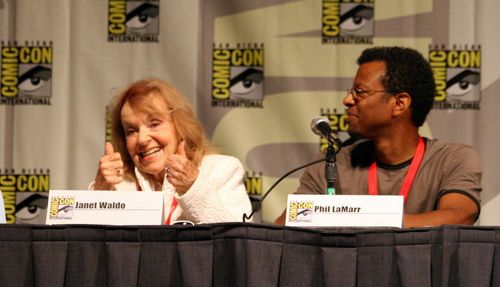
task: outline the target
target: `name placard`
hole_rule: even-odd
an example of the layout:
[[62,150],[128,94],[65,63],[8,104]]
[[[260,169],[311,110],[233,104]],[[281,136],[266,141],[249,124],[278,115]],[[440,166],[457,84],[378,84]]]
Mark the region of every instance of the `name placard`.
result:
[[163,192],[109,191],[67,190],[50,190],[49,194],[46,224],[93,224],[116,225],[162,225],[163,201]]
[[393,196],[349,195],[307,195],[289,194],[288,198],[286,214],[286,226],[313,227],[331,227],[335,226],[370,227],[402,227],[403,213],[403,196],[397,195]]

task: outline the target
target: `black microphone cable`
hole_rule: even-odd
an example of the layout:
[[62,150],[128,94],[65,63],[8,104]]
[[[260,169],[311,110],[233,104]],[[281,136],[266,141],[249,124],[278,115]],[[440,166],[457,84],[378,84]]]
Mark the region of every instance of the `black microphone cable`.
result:
[[[253,214],[259,210],[264,200],[271,191],[285,178],[291,174],[299,170],[304,168],[321,162],[326,161],[327,158],[325,157],[305,164],[296,168],[293,169],[282,176],[276,181],[262,197],[259,202],[252,211],[250,215],[248,217],[245,212],[243,215],[243,222],[245,222],[253,216]],[[337,153],[340,151],[340,147],[334,152]]]

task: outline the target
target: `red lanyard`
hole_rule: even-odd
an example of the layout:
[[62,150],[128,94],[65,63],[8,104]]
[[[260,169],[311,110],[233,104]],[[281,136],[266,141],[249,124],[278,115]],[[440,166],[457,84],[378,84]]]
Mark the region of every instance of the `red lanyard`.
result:
[[170,225],[171,217],[173,213],[173,212],[177,206],[177,202],[174,196],[173,198],[170,210],[167,218],[165,222],[166,225]]
[[[173,212],[177,206],[178,204],[174,195],[172,202],[170,210],[167,218],[165,222],[166,225],[170,225],[171,219],[171,215],[172,217]],[[138,191],[142,191],[142,190],[138,184]]]
[[[413,158],[406,174],[401,188],[400,195],[404,195],[404,203],[406,203],[407,197],[416,174],[422,161],[425,149],[425,145],[422,137],[419,137],[418,144]],[[376,160],[371,165],[369,169],[368,178],[368,191],[369,195],[378,195],[377,169]]]

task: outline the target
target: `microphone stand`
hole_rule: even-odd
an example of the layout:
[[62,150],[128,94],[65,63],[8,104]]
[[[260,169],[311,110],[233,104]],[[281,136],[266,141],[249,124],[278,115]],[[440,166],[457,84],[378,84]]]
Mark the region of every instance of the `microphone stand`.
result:
[[325,164],[325,177],[327,184],[326,194],[329,195],[335,195],[335,180],[336,182],[335,176],[336,154],[334,146],[334,142],[329,136],[328,141],[328,146],[325,158],[326,163]]

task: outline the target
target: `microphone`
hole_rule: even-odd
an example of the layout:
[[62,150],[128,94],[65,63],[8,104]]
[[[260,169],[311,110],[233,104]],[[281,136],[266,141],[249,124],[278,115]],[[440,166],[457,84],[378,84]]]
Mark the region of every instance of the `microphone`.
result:
[[311,122],[311,128],[314,133],[320,136],[327,138],[329,143],[326,155],[325,173],[325,177],[327,184],[327,189],[326,194],[331,195],[335,195],[335,165],[336,161],[335,156],[335,144],[339,149],[342,145],[342,142],[336,133],[331,129],[329,121],[326,117],[319,116],[314,118]]
[[[327,137],[329,141],[338,145],[338,149],[336,151],[332,149],[327,153],[326,157],[310,162],[293,169],[286,173],[277,180],[264,194],[256,206],[254,207],[248,216],[245,212],[243,215],[243,222],[245,222],[253,216],[253,214],[259,210],[264,200],[268,195],[280,182],[291,174],[299,170],[312,165],[325,161],[327,162],[326,166],[326,173],[328,184],[333,183],[331,179],[334,175],[334,171],[332,167],[334,167],[331,163],[332,157],[334,158],[336,153],[339,152],[342,146],[342,142],[338,136],[334,133],[330,126],[328,119],[320,116],[313,119],[311,123],[311,128],[314,133],[320,136]],[[329,188],[333,188],[333,186],[329,186]]]
[[312,119],[311,124],[311,128],[313,132],[317,135],[322,136],[326,138],[330,141],[339,146],[343,143],[342,142],[341,140],[338,136],[332,129],[330,125],[329,121],[326,117],[322,116],[319,116]]

